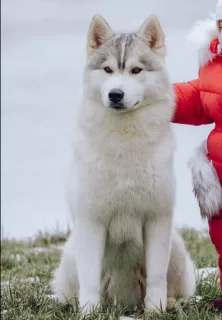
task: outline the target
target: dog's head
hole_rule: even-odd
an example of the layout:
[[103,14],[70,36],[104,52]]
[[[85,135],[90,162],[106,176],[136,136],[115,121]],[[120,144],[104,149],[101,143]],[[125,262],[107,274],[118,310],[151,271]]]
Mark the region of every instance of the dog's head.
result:
[[116,35],[101,16],[94,16],[91,23],[88,34],[87,51],[87,64],[85,72],[85,85],[87,95],[91,98],[102,103],[106,107],[119,112],[123,112],[136,109],[142,106],[153,104],[164,99],[164,95],[166,95],[166,84],[168,84],[168,78],[165,69],[165,37],[159,22],[156,16],[150,16],[143,24],[137,33],[133,34],[122,34]]

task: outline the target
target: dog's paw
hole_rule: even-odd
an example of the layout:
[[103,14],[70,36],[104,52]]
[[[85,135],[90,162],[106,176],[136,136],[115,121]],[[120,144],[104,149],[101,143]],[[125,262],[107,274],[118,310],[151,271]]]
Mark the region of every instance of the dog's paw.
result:
[[145,314],[152,314],[157,312],[157,313],[161,311],[161,310],[160,306],[156,306],[149,304],[151,305],[147,304],[145,306]]
[[176,299],[172,297],[168,297],[167,300],[167,308],[174,308],[175,307],[177,302]]
[[79,301],[79,305],[81,310],[81,313],[84,315],[88,315],[94,312],[95,310],[100,308],[100,297],[98,295],[95,295],[91,296],[84,296],[80,297]]
[[[163,294],[162,290],[150,290],[149,295],[146,295],[145,300],[145,312],[154,312],[166,311],[167,301],[165,294]],[[155,291],[157,292],[154,292]]]

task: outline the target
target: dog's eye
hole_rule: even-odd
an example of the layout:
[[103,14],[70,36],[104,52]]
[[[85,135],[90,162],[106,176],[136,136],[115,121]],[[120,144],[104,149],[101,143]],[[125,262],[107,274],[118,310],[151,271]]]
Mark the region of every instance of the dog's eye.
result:
[[105,67],[104,70],[106,73],[113,73],[112,69],[109,67]]
[[132,69],[131,72],[133,74],[138,74],[143,70],[140,68],[136,67]]

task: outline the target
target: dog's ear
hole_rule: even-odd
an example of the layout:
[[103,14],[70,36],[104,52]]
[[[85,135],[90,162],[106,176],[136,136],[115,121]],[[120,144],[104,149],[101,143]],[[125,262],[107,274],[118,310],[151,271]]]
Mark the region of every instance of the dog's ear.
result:
[[142,25],[138,32],[136,34],[140,39],[147,43],[147,44],[152,50],[161,55],[165,55],[166,51],[165,42],[165,36],[161,26],[158,18],[157,17],[152,15],[148,17]]
[[97,16],[94,16],[91,22],[88,33],[87,50],[88,56],[92,53],[111,37],[114,35],[113,31],[107,23],[100,15],[95,15]]

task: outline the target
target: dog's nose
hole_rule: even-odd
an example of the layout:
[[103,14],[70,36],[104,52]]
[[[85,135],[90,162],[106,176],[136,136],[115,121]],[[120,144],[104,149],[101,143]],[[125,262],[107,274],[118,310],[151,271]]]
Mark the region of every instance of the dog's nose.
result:
[[109,93],[109,95],[108,95],[111,102],[115,103],[119,103],[123,98],[124,96],[124,92],[122,90],[118,89],[112,89]]

